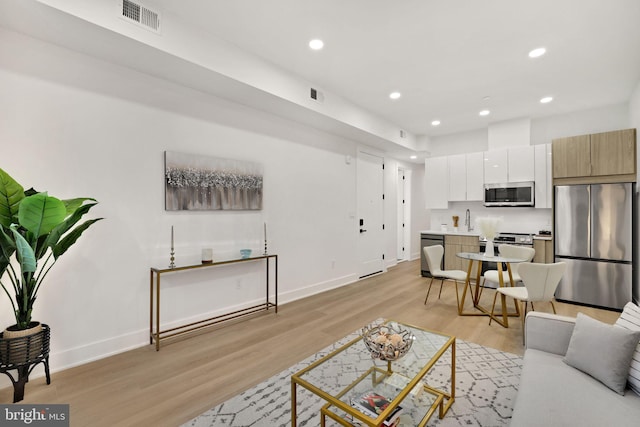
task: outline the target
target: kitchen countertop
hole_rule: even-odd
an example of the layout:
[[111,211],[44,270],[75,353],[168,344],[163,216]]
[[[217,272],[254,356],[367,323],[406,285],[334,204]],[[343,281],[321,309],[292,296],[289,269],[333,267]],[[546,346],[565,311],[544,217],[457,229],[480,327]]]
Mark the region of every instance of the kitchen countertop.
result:
[[452,231],[446,230],[448,231],[436,230],[424,230],[419,232],[422,234],[426,234],[445,235],[451,235],[472,236],[476,236],[480,237],[480,233],[473,230],[469,232],[465,231],[456,231],[450,230]]
[[554,239],[553,238],[552,235],[534,235],[533,238],[535,240],[546,240],[550,241]]

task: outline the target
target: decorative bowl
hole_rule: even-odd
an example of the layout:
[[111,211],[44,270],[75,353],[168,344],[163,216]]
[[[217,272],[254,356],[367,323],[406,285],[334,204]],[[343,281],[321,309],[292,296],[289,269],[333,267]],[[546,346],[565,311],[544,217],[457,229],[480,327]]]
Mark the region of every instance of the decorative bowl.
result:
[[399,327],[388,324],[383,324],[379,325],[369,325],[364,327],[361,334],[366,347],[370,352],[372,358],[384,361],[393,361],[402,358],[410,349],[413,343],[415,337],[410,332]]
[[250,249],[241,249],[240,252],[241,258],[245,259],[250,257],[252,250]]

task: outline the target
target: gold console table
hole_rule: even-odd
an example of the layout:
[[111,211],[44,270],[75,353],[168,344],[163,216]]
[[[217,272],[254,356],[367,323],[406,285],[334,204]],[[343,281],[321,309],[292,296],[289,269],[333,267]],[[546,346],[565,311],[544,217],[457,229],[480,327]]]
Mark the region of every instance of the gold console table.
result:
[[[278,255],[262,255],[246,258],[235,259],[210,263],[168,268],[150,268],[150,345],[155,341],[156,351],[160,350],[160,342],[164,339],[188,333],[203,328],[261,311],[267,311],[273,307],[277,314],[278,298]],[[266,301],[257,305],[221,315],[164,330],[160,330],[160,305],[161,275],[183,271],[247,262],[254,262],[264,260],[266,272]],[[269,300],[270,276],[270,260],[274,261],[275,293],[274,303]]]

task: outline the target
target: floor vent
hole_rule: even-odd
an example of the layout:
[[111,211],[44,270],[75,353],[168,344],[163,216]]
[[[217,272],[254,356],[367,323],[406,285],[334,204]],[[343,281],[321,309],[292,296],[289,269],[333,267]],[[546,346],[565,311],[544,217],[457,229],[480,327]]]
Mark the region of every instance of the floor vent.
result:
[[139,3],[128,0],[119,0],[120,7],[119,10],[120,16],[128,21],[135,23],[142,27],[160,34],[160,14],[150,9]]

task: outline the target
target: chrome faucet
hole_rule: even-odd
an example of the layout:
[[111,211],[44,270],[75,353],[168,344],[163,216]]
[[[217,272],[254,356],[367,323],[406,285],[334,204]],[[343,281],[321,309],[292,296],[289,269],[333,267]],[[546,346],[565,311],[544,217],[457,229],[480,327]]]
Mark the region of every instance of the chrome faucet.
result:
[[470,210],[468,209],[466,209],[465,218],[465,223],[468,232],[473,230],[473,228],[471,224],[471,217]]

